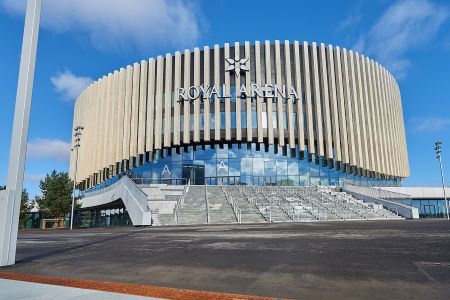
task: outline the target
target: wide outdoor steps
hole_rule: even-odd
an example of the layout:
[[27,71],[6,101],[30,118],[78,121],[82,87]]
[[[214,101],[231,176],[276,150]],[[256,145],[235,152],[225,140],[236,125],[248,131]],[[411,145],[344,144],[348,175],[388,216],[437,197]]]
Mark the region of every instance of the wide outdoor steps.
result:
[[204,224],[207,224],[206,202],[205,197],[205,186],[197,186],[191,185],[187,194],[185,198],[184,204],[181,209],[179,213],[178,221],[178,225]]
[[[184,203],[178,213],[178,223],[173,214],[160,214],[160,224],[165,225],[225,224],[238,223],[238,211],[240,211],[240,223],[294,222],[320,221],[331,220],[353,220],[402,219],[402,217],[388,210],[379,207],[375,208],[368,204],[354,198],[348,194],[329,187],[263,187],[241,186],[205,186],[191,185],[185,196]],[[231,204],[234,200],[236,212],[234,212]]]
[[209,215],[209,222],[213,224],[222,224],[237,223],[237,219],[230,204],[228,203],[225,195],[222,190],[222,187],[218,186],[207,186]]

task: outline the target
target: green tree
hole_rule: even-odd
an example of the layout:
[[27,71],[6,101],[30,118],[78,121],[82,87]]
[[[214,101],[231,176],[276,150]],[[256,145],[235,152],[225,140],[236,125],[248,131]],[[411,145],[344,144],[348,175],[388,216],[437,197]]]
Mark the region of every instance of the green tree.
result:
[[278,181],[277,184],[277,185],[282,186],[294,186],[294,181],[290,179],[282,179]]
[[29,197],[29,195],[26,189],[23,189],[22,195],[21,198],[20,215],[19,218],[19,227],[24,229],[27,219],[28,212],[30,208]]
[[73,183],[69,177],[68,172],[58,172],[54,169],[51,174],[47,174],[45,178],[40,181],[40,188],[42,193],[41,197],[36,196],[36,200],[42,212],[51,217],[63,217],[69,212],[71,208],[72,194],[72,187]]
[[0,185],[0,190],[6,190],[6,185]]

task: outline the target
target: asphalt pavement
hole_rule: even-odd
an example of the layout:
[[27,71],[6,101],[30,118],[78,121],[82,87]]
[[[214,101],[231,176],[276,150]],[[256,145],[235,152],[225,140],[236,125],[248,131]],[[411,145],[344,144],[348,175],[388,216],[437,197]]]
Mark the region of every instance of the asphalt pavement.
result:
[[44,231],[24,231],[19,233],[17,260],[16,266],[0,268],[0,272],[11,272],[139,284],[186,289],[301,299],[450,299],[450,222],[445,220],[402,220],[398,221],[368,221],[248,225],[200,226],[181,227],[110,228]]

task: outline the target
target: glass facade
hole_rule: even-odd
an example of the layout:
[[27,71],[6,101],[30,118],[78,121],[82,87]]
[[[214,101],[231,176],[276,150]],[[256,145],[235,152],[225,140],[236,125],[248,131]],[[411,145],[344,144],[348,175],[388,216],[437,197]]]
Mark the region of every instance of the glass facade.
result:
[[[189,179],[191,184],[200,185],[225,185],[242,184],[265,185],[339,185],[343,179],[358,181],[376,181],[385,185],[393,185],[394,181],[362,177],[336,168],[333,162],[307,156],[306,152],[300,158],[298,149],[292,149],[270,145],[251,143],[253,144],[215,144],[200,146],[190,146],[160,150],[156,150],[151,157],[147,157],[144,164],[132,169],[126,173],[137,183],[154,183],[185,184]],[[106,186],[115,182],[124,173],[107,180],[96,188]]]
[[413,199],[411,200],[395,200],[395,202],[401,203],[405,205],[416,207],[418,209],[420,218],[447,218],[446,212],[445,203],[444,199]]
[[74,227],[98,227],[121,226],[132,226],[132,223],[127,211],[122,201],[116,201],[105,207],[94,207],[86,209],[78,209],[74,215]]

